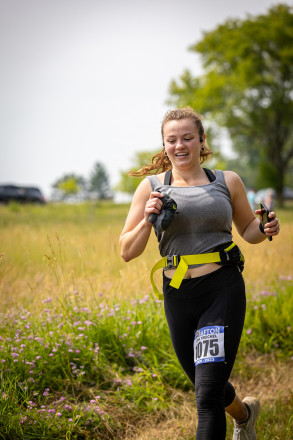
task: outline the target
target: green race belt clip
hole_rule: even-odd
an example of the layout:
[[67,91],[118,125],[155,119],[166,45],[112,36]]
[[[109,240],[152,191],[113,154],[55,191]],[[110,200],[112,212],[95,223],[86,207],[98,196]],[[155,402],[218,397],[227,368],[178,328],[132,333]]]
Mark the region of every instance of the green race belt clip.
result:
[[[158,291],[153,278],[154,272],[161,268],[177,268],[171,280],[170,285],[178,290],[185,275],[189,265],[213,263],[232,264],[238,264],[243,266],[244,262],[244,257],[237,245],[234,242],[221,251],[209,253],[179,256],[177,255],[164,257],[153,266],[150,276],[151,283],[155,294],[159,300],[164,300],[164,295]],[[231,259],[229,252],[236,246],[238,251]]]

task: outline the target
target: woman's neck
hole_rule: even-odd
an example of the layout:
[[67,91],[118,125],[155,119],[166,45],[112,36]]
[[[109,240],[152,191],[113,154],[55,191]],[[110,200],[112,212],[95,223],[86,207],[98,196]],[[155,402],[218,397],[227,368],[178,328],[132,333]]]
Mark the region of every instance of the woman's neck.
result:
[[176,168],[172,168],[172,183],[176,186],[190,186],[203,185],[210,182],[206,174],[203,169],[199,164],[197,167],[193,167],[192,169],[184,170]]

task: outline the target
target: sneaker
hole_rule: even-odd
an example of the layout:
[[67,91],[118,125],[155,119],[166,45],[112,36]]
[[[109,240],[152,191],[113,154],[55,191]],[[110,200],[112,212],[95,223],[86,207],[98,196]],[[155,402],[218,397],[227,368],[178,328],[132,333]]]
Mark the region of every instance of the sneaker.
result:
[[233,440],[256,440],[256,435],[255,428],[256,422],[260,412],[260,402],[256,399],[252,397],[247,397],[243,399],[243,403],[248,407],[249,413],[249,418],[246,423],[238,424],[234,421],[234,425]]

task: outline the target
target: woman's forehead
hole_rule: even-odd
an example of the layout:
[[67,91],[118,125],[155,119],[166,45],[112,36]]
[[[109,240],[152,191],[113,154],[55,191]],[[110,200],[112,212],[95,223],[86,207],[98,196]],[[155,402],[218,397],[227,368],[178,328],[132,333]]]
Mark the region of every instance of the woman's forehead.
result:
[[164,125],[164,129],[163,131],[165,136],[171,136],[172,134],[185,133],[198,133],[198,129],[193,120],[189,118],[185,118],[185,119],[167,121]]

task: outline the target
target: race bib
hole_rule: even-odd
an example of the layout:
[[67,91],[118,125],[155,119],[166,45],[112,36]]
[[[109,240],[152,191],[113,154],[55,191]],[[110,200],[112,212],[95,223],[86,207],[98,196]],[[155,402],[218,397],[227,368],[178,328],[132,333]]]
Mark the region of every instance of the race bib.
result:
[[225,360],[224,339],[224,326],[206,326],[196,331],[195,335],[194,344],[194,361],[196,366],[202,363],[220,362]]

